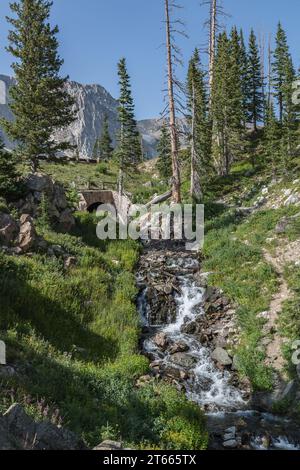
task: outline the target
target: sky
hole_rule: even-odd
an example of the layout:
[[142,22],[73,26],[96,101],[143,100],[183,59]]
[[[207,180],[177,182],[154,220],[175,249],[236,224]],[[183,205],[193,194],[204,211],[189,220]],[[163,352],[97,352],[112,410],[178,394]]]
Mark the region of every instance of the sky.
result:
[[[164,107],[163,102],[165,75],[164,25],[162,23],[164,11],[163,0],[54,0],[52,9],[51,22],[59,26],[60,54],[65,60],[62,70],[62,74],[69,75],[71,79],[85,84],[98,83],[105,87],[114,97],[118,97],[117,62],[122,56],[126,57],[135,101],[137,119],[143,119],[157,117]],[[275,33],[278,21],[281,21],[287,33],[292,54],[297,68],[300,63],[300,40],[299,36],[300,10],[300,0],[223,0],[224,9],[231,15],[225,22],[227,29],[234,24],[243,29],[247,38],[252,26],[257,34],[264,34],[266,38]],[[195,47],[205,46],[207,33],[202,26],[207,17],[207,7],[201,6],[201,0],[178,0],[183,7],[179,15],[185,21],[188,38],[180,37],[179,42],[183,54],[184,66],[177,75],[184,80],[188,61]],[[9,0],[0,0],[0,73],[11,75],[12,57],[6,52],[8,25],[4,17],[10,13]],[[207,59],[203,57],[204,64]]]

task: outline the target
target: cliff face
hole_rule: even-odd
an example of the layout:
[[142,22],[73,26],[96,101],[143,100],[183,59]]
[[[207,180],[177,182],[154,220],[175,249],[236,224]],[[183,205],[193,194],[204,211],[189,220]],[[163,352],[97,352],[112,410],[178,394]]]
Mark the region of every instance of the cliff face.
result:
[[[111,96],[101,85],[84,85],[71,81],[67,83],[67,90],[75,99],[75,107],[77,110],[77,120],[67,128],[57,131],[54,137],[59,140],[67,140],[78,149],[80,157],[88,159],[92,157],[94,145],[96,140],[101,134],[103,124],[104,116],[107,115],[109,124],[109,129],[115,144],[118,128],[117,113],[118,101]],[[138,127],[142,135],[144,151],[147,158],[153,158],[156,154],[156,147],[159,136],[160,121],[156,119],[152,119],[138,122]],[[13,119],[13,115],[9,108],[9,88],[14,84],[14,79],[4,75],[0,75],[0,117],[4,117],[8,119]],[[0,134],[5,143],[6,147],[13,148],[13,144],[0,128]],[[76,150],[68,152],[68,156],[75,156]]]

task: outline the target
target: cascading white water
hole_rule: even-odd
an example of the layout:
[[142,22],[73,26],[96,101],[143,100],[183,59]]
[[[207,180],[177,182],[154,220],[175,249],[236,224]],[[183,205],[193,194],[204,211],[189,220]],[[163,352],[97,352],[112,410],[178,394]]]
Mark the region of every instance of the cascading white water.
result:
[[[258,413],[252,410],[247,410],[247,402],[243,397],[243,392],[230,383],[231,376],[229,372],[219,370],[211,358],[211,353],[208,347],[203,346],[194,336],[182,332],[182,327],[185,323],[194,321],[204,313],[202,306],[205,290],[198,285],[193,273],[199,270],[199,263],[195,258],[177,256],[177,258],[170,257],[166,263],[166,268],[174,274],[179,282],[179,288],[175,298],[177,307],[175,321],[159,328],[156,332],[164,333],[171,344],[182,343],[187,346],[187,355],[193,357],[194,365],[189,371],[190,378],[185,381],[186,396],[207,410],[210,421],[216,423],[220,421],[226,423],[230,418],[234,425],[237,420],[246,420],[251,429],[252,437],[250,444],[251,449],[264,449],[264,435],[270,435],[270,445],[271,449],[294,450],[300,450],[298,439],[290,439],[285,436],[271,431],[274,425],[280,425],[285,430],[289,429],[289,420],[266,413]],[[165,367],[180,368],[172,359],[172,354],[168,351],[162,351],[150,337],[144,341],[143,348]],[[150,307],[147,301],[147,286],[142,282],[143,288],[138,300],[138,307],[142,320],[143,325],[149,325],[148,319]]]
[[[177,310],[176,321],[163,327],[161,331],[167,335],[171,342],[175,343],[179,341],[188,345],[189,355],[196,359],[195,366],[190,371],[191,375],[195,378],[187,383],[187,395],[194,401],[201,405],[206,406],[212,409],[225,409],[245,406],[241,392],[229,383],[230,376],[228,372],[222,372],[218,370],[210,356],[210,352],[208,348],[203,346],[191,336],[181,332],[182,325],[187,321],[192,321],[198,316],[204,313],[201,307],[205,290],[198,286],[191,274],[187,274],[179,277],[181,293],[176,295]],[[145,342],[144,346],[147,351],[153,353],[158,353],[158,349],[151,339]],[[185,259],[184,268],[190,268],[195,265],[195,260]],[[171,364],[175,367],[167,353],[163,359],[164,364]],[[157,357],[159,360],[159,353]]]

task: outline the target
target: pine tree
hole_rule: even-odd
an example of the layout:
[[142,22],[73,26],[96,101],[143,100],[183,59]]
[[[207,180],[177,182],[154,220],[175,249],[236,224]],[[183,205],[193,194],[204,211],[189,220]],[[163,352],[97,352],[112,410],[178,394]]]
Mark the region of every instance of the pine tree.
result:
[[279,120],[282,125],[283,122],[283,118],[284,102],[286,90],[284,92],[284,89],[291,78],[287,76],[290,74],[291,58],[287,41],[287,37],[285,32],[282,27],[281,23],[279,23],[278,26],[276,38],[276,47],[274,53],[274,60],[272,64],[272,80],[275,92],[274,95],[277,99],[279,110]]
[[284,173],[287,173],[290,167],[291,159],[293,158],[297,145],[297,141],[298,137],[297,132],[298,123],[296,106],[293,102],[293,86],[296,76],[295,71],[290,53],[286,35],[280,23],[279,22],[276,40],[276,48],[274,52],[274,60],[272,65],[273,79],[273,84],[279,109],[279,120],[281,127],[281,134],[282,164]]
[[278,172],[278,168],[280,164],[280,159],[281,151],[280,142],[281,134],[278,121],[277,121],[273,104],[271,100],[268,106],[266,112],[266,120],[264,130],[264,143],[265,153],[267,160],[271,165],[273,174],[274,175]]
[[240,55],[240,67],[241,81],[242,95],[243,117],[243,123],[244,129],[246,129],[247,117],[247,105],[249,89],[248,88],[248,74],[247,76],[248,68],[248,57],[244,39],[244,35],[242,30],[240,30],[239,38],[240,46],[239,57]]
[[110,136],[107,116],[106,115],[104,119],[102,133],[98,143],[99,157],[101,160],[108,161],[112,158],[113,150],[114,150],[112,146],[112,140]]
[[18,180],[18,174],[16,168],[16,164],[15,155],[6,151],[4,148],[4,144],[0,138],[0,197],[8,198],[12,197],[17,194],[19,189]]
[[12,12],[17,16],[7,19],[14,29],[9,32],[9,45],[8,50],[16,59],[12,66],[16,80],[16,85],[11,88],[10,93],[13,101],[11,107],[15,117],[13,122],[4,121],[5,128],[11,138],[19,142],[19,152],[31,166],[34,172],[38,167],[38,159],[41,155],[51,157],[71,146],[65,142],[56,142],[52,137],[55,130],[68,125],[73,121],[74,117],[72,110],[73,100],[66,91],[65,86],[67,78],[61,78],[58,73],[63,62],[58,55],[57,27],[51,28],[49,19],[52,2],[47,0],[21,0],[10,5]]
[[116,154],[119,164],[119,191],[122,192],[123,188],[123,182],[124,174],[131,166],[136,164],[142,160],[140,139],[134,112],[134,105],[130,82],[130,78],[127,71],[126,60],[127,59],[123,58],[118,62],[118,71],[120,91],[118,114],[118,118],[120,126],[120,132]]
[[158,156],[157,165],[157,170],[159,171],[160,177],[165,180],[169,180],[171,178],[172,172],[171,148],[171,143],[169,131],[165,122],[161,129],[161,133],[160,140],[157,147]]
[[230,169],[231,163],[243,153],[243,96],[239,61],[237,56],[238,52],[238,42],[234,35],[230,41],[225,32],[220,34],[218,40],[212,94],[212,111],[213,131],[213,155],[215,162],[215,166],[219,174],[228,174]]
[[263,85],[261,74],[261,66],[259,52],[256,37],[254,32],[252,28],[250,35],[249,42],[249,50],[247,64],[247,72],[248,94],[248,121],[253,125],[254,131],[257,131],[257,122],[263,121],[264,115],[264,108]]
[[211,137],[210,126],[210,122],[208,116],[208,102],[207,91],[205,87],[205,78],[203,70],[202,72],[198,49],[196,49],[190,61],[189,66],[187,82],[188,113],[189,113],[188,119],[190,126],[190,141],[191,163],[191,179],[190,192],[192,197],[197,200],[203,199],[203,187],[204,181],[207,176],[210,166]]

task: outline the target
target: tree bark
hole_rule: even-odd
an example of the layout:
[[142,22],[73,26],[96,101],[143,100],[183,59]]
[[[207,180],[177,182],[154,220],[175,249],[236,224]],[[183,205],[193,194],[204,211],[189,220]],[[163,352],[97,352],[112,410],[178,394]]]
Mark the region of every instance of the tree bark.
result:
[[202,195],[201,184],[200,179],[197,167],[197,155],[195,145],[195,88],[193,83],[192,88],[192,123],[191,128],[192,126],[191,133],[192,137],[191,144],[191,175],[190,190],[190,194],[192,198],[198,201],[202,199],[203,193]]
[[169,107],[169,122],[171,142],[172,170],[172,196],[173,202],[177,203],[181,203],[181,185],[179,164],[178,157],[178,138],[176,124],[175,104],[174,97],[174,88],[173,71],[172,52],[169,7],[169,0],[165,0],[166,31],[167,62],[168,70],[168,85]]
[[153,205],[158,204],[165,201],[170,198],[172,197],[172,190],[170,190],[165,193],[161,195],[157,195],[146,204],[146,208],[150,208]]
[[[217,0],[211,0],[210,15],[210,31],[209,54],[209,85],[210,91],[212,90],[214,70],[215,51],[216,39],[217,17]],[[211,103],[211,98],[210,99],[210,105]],[[211,92],[210,95],[211,96]]]

